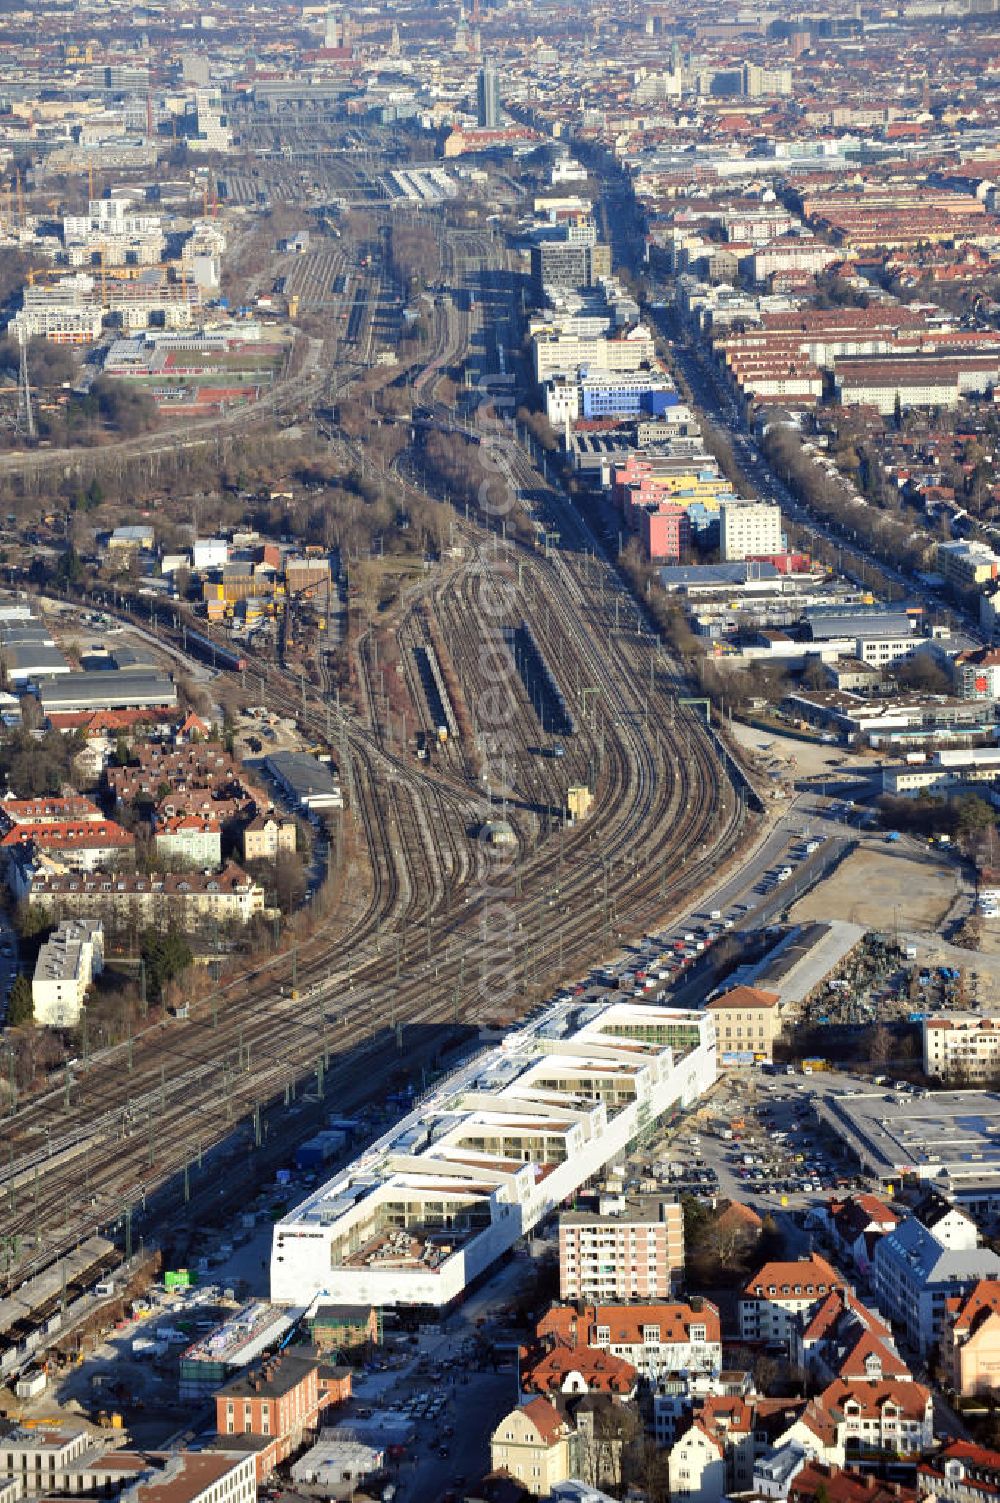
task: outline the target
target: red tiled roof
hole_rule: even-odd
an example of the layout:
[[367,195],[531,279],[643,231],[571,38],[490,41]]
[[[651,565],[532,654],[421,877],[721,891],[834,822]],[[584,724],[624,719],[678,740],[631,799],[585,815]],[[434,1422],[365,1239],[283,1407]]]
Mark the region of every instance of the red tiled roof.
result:
[[521,1369],[524,1390],[542,1393],[561,1390],[569,1375],[578,1373],[589,1391],[621,1395],[631,1393],[637,1385],[638,1373],[630,1363],[600,1348],[580,1347],[572,1348],[562,1341]]
[[[844,1287],[844,1281],[833,1266],[818,1254],[813,1253],[810,1257],[790,1262],[771,1262],[766,1264],[748,1281],[744,1292],[746,1296],[779,1299],[783,1297],[801,1299],[809,1297],[822,1298],[833,1288]],[[776,1290],[772,1296],[769,1292],[772,1287]]]
[[688,1343],[692,1324],[705,1326],[707,1342],[720,1342],[721,1334],[719,1312],[713,1304],[703,1300],[699,1309],[683,1303],[620,1304],[583,1307],[580,1313],[573,1306],[553,1306],[537,1325],[539,1338],[554,1337],[571,1347],[595,1344],[597,1327],[607,1327],[610,1345],[642,1345],[644,1326],[658,1326],[661,1344]]
[[746,985],[739,985],[706,1005],[708,1011],[738,1008],[750,1009],[755,1008],[771,1010],[781,1002],[779,994]]
[[878,1417],[887,1404],[895,1405],[904,1417],[911,1419],[923,1418],[930,1396],[929,1390],[919,1383],[891,1378],[877,1380],[835,1380],[820,1396],[820,1403],[829,1410],[843,1412],[845,1405],[852,1401],[858,1404],[862,1418]]
[[564,1422],[558,1411],[545,1399],[540,1397],[532,1400],[521,1408],[521,1413],[528,1417],[544,1443],[551,1446],[558,1440],[564,1428]]

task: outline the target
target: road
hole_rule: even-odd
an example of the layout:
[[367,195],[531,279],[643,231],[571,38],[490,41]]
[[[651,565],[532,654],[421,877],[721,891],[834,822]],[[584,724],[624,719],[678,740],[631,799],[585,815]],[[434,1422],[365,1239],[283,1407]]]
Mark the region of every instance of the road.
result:
[[[797,499],[774,470],[747,430],[734,400],[721,381],[705,351],[686,337],[672,340],[671,355],[674,366],[688,384],[696,403],[711,422],[722,430],[732,446],[747,492],[780,505],[784,514],[809,534],[823,538],[838,554],[842,566],[852,569],[863,583],[877,589],[880,576],[899,591],[901,597],[922,601],[929,613],[948,620],[979,644],[987,643],[976,617],[928,588],[912,573],[907,573],[864,549],[855,530],[837,528],[814,514]],[[663,314],[648,315],[664,333],[675,332]],[[658,287],[657,295],[668,295],[670,288]]]

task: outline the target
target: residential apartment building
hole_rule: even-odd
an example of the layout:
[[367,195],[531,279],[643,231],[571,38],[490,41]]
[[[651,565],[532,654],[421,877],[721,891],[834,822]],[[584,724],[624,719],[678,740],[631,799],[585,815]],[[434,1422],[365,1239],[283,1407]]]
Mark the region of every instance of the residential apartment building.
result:
[[737,561],[749,558],[778,554],[783,548],[780,507],[768,503],[745,501],[723,502],[720,508],[720,558],[724,561]]
[[170,862],[206,869],[217,869],[221,864],[221,825],[213,816],[178,815],[165,817],[157,822],[154,841],[157,854]]
[[296,848],[296,828],[294,819],[279,813],[263,813],[257,815],[243,828],[241,835],[243,859],[248,862],[258,860],[273,860],[280,852],[294,852]]
[[820,1383],[893,1380],[910,1381],[912,1374],[896,1349],[890,1328],[874,1311],[870,1310],[848,1289],[839,1289],[831,1292],[807,1320],[800,1323],[794,1334],[792,1345],[792,1360],[801,1370],[810,1374]]
[[933,1397],[928,1388],[912,1380],[884,1379],[836,1381],[821,1393],[819,1404],[841,1425],[845,1452],[848,1457],[884,1456],[913,1457],[928,1449],[934,1442]]
[[951,1440],[934,1456],[919,1462],[917,1469],[919,1489],[923,1496],[932,1496],[946,1503],[993,1503],[1000,1489],[1000,1453],[967,1441]]
[[604,1394],[624,1400],[635,1397],[639,1379],[637,1371],[630,1363],[600,1348],[580,1347],[571,1348],[559,1342],[533,1359],[528,1359],[521,1368],[522,1392],[535,1393],[552,1398],[556,1395]]
[[744,1341],[782,1342],[790,1351],[800,1319],[810,1316],[831,1291],[846,1288],[844,1281],[830,1263],[816,1253],[798,1261],[766,1263],[745,1287],[739,1304],[740,1335]]
[[513,1410],[501,1420],[491,1437],[491,1470],[505,1472],[536,1497],[547,1497],[554,1486],[569,1479],[573,1474],[573,1459],[571,1447],[573,1428],[547,1399],[539,1397]]
[[1000,1019],[973,1014],[950,1013],[946,1015],[926,1017],[922,1024],[924,1073],[930,1076],[955,1083],[980,1084],[1000,1076]]
[[86,992],[94,977],[103,970],[103,927],[99,919],[77,919],[62,922],[40,948],[32,981],[33,1016],[36,1025],[66,1028],[74,1027],[78,1022]]
[[981,1280],[1000,1279],[1000,1256],[978,1245],[979,1239],[975,1225],[965,1217],[965,1230],[945,1221],[932,1231],[914,1216],[909,1216],[892,1232],[881,1238],[875,1247],[873,1261],[876,1298],[880,1312],[903,1330],[907,1338],[923,1355],[940,1343],[947,1301],[970,1291]]
[[874,1247],[879,1239],[896,1228],[902,1219],[902,1213],[872,1194],[862,1193],[852,1196],[841,1202],[831,1202],[816,1208],[812,1214],[833,1238],[845,1265],[853,1265],[865,1278],[870,1272]]
[[708,1397],[695,1408],[691,1425],[671,1447],[668,1463],[671,1499],[676,1503],[722,1503],[723,1498],[751,1492],[757,1461],[784,1448],[793,1447],[799,1452],[836,1464],[844,1460],[838,1425],[817,1401],[773,1399],[753,1395]]
[[1000,568],[1000,559],[987,545],[974,541],[960,540],[938,544],[936,552],[936,568],[947,584],[958,591],[972,591],[997,579]]
[[564,1213],[559,1220],[560,1299],[567,1301],[583,1300],[597,1304],[633,1300],[653,1301],[668,1300],[683,1270],[684,1256],[683,1212],[680,1203],[651,1197],[623,1203],[609,1211]]
[[118,867],[131,864],[135,854],[135,836],[114,821],[84,819],[80,821],[53,822],[48,820],[35,824],[24,822],[14,824],[0,840],[0,851],[7,858],[19,852],[36,852],[49,857],[65,870],[91,872],[100,867]]
[[572,1348],[579,1345],[602,1348],[625,1360],[644,1377],[652,1380],[674,1371],[716,1373],[721,1369],[722,1355],[720,1316],[716,1307],[703,1298],[686,1303],[651,1303],[587,1305],[580,1309],[555,1305],[537,1325],[538,1338],[559,1341]]
[[88,917],[126,924],[169,926],[171,922],[184,926],[205,922],[212,924],[246,924],[255,914],[264,912],[264,892],[241,868],[230,862],[219,873],[183,873],[149,874],[99,872],[63,874],[45,870],[35,871],[26,882],[25,895],[30,906],[45,908],[55,919]]
[[715,1018],[719,1066],[732,1066],[772,1060],[774,1043],[781,1033],[780,999],[778,994],[749,986],[738,986],[707,1004],[706,1009]]
[[980,699],[995,700],[1000,699],[1000,650],[989,646],[972,651],[958,654],[952,661],[952,668],[958,693],[962,699]]
[[891,415],[896,408],[931,407],[954,408],[968,392],[983,392],[1000,379],[1000,357],[988,356],[960,361],[943,354],[926,359],[906,358],[897,353],[884,359],[862,359],[837,362],[834,378],[836,399],[844,406],[861,405],[874,407],[884,415]]
[[977,1282],[968,1293],[945,1300],[940,1347],[941,1370],[946,1385],[964,1397],[993,1392],[1000,1388],[1000,1280],[985,1279]]
[[823,242],[798,235],[789,235],[777,238],[755,250],[750,259],[750,277],[755,284],[763,285],[777,273],[800,271],[815,275],[840,258],[836,250]]

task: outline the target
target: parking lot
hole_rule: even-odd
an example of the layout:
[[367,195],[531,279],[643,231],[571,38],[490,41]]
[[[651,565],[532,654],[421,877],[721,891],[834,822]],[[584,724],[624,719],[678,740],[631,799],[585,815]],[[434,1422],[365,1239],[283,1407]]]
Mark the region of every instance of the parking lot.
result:
[[802,1209],[832,1194],[848,1193],[860,1183],[856,1165],[814,1118],[810,1101],[812,1091],[837,1086],[849,1088],[858,1084],[853,1078],[832,1072],[804,1077],[801,1073],[767,1075],[757,1072],[722,1077],[712,1093],[693,1114],[628,1160],[632,1188],[661,1188],[701,1197],[734,1200],[752,1206],[762,1217],[781,1208]]

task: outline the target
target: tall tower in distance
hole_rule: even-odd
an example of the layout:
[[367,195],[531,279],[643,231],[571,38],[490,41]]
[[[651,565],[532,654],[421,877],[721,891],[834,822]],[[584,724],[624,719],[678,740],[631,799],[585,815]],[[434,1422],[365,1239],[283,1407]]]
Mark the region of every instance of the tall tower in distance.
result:
[[477,107],[478,123],[481,128],[494,129],[499,128],[501,117],[501,104],[498,78],[494,64],[487,60],[479,71],[477,83]]
[[19,358],[18,402],[16,420],[16,434],[33,442],[37,435],[31,393],[28,365],[28,333],[21,327],[18,331]]

